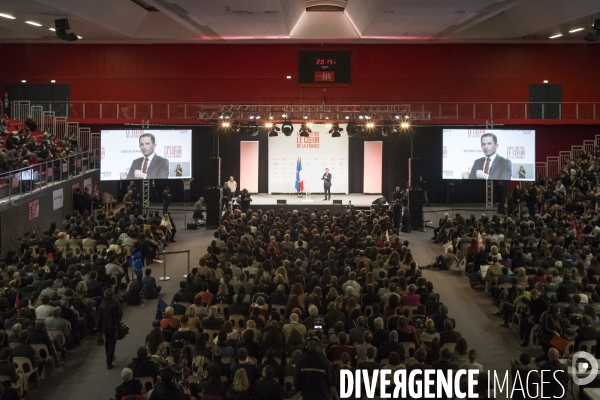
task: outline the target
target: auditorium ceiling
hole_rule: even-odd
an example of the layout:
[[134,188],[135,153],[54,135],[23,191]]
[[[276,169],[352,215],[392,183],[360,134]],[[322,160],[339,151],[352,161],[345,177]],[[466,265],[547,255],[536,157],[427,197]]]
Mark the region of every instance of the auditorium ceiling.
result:
[[83,38],[75,43],[339,43],[539,43],[587,43],[582,38],[592,30],[592,21],[600,16],[600,0],[287,0],[0,0],[0,43],[23,42],[66,43],[57,38],[53,29],[55,19],[67,17],[72,31]]

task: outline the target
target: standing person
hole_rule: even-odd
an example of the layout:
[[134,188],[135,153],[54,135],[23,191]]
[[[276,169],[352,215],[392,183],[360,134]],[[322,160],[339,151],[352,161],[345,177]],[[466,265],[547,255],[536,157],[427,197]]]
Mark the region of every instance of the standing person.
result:
[[8,98],[8,94],[6,93],[5,92],[4,97],[2,100],[3,106],[3,114],[8,115],[6,116],[10,117],[10,102]]
[[226,181],[223,186],[223,192],[221,208],[224,209],[228,209],[229,207],[229,203],[231,199],[232,195],[231,189],[230,189],[227,181]]
[[197,225],[204,217],[203,212],[205,208],[204,207],[204,198],[200,197],[198,201],[195,203],[193,217]]
[[325,196],[324,201],[330,200],[331,192],[331,182],[332,176],[328,168],[325,168],[325,172],[323,175],[322,179],[324,183],[324,194]]
[[394,205],[392,206],[393,214],[393,218],[394,228],[399,229],[400,229],[401,225],[402,213],[402,207],[400,203],[400,199],[395,199],[394,201]]
[[151,182],[150,193],[150,202],[155,203],[159,201],[158,198],[158,188],[157,188],[155,180],[152,180]]
[[179,164],[177,164],[177,166],[175,170],[176,177],[181,177],[183,175],[183,171],[181,165]]
[[236,195],[237,191],[237,184],[233,176],[230,176],[230,178],[228,182],[227,181],[227,185],[231,192],[231,195],[232,197]]
[[116,358],[115,354],[116,340],[116,330],[123,315],[120,305],[114,300],[114,292],[110,287],[104,291],[104,298],[102,303],[98,309],[98,315],[97,330],[104,334],[105,349],[106,355],[107,369],[112,369]]
[[321,341],[315,337],[307,339],[306,343],[308,350],[298,362],[296,366],[294,381],[294,387],[301,393],[302,398],[314,400],[327,400],[331,399],[331,388],[334,384],[334,373],[331,362],[324,356],[321,347]]
[[250,206],[250,202],[252,202],[251,195],[247,190],[248,189],[243,189],[241,193],[240,192],[241,202],[241,208],[243,213],[247,213]]
[[182,179],[184,192],[184,202],[186,206],[189,204],[191,183],[194,179],[193,176],[192,178],[184,179]]
[[163,214],[166,214],[168,210],[168,208],[171,202],[171,197],[170,188],[167,186],[163,192],[162,194],[163,206]]
[[160,156],[155,153],[156,144],[154,134],[146,133],[139,136],[139,146],[143,156],[133,161],[126,179],[168,179],[169,175],[169,160]]

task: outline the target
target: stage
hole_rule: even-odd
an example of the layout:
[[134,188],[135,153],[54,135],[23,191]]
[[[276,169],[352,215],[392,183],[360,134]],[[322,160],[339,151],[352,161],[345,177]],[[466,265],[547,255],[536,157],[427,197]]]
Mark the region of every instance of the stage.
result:
[[[305,194],[301,198],[294,194],[272,194],[261,193],[252,195],[251,209],[273,209],[278,210],[282,207],[285,211],[302,210],[306,208],[310,211],[317,210],[321,212],[328,210],[333,212],[338,211],[343,212],[350,203],[354,208],[363,209],[370,209],[373,201],[381,197],[381,195],[361,194],[351,194],[347,195],[337,194],[331,194],[331,200],[324,201],[324,194],[313,194],[309,197]],[[341,204],[333,204],[333,200],[341,201]],[[276,202],[284,200],[287,204],[279,204]]]

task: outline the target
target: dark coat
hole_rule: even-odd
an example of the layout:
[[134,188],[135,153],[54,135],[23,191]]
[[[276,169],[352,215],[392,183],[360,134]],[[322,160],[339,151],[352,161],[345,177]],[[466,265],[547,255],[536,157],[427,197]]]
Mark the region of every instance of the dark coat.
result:
[[119,304],[113,300],[108,300],[104,299],[102,303],[98,309],[97,314],[98,319],[97,326],[97,331],[107,334],[114,334],[119,321],[123,316],[121,308]]

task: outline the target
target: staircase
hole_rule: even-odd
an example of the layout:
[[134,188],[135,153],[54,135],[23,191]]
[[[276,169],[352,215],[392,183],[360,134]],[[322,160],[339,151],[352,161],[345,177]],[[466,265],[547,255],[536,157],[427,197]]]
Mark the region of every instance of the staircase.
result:
[[536,177],[546,176],[552,179],[556,178],[559,174],[562,168],[561,167],[569,160],[573,160],[579,157],[583,151],[593,154],[595,153],[596,147],[600,146],[600,135],[595,135],[595,140],[584,140],[582,145],[572,145],[570,151],[560,151],[558,156],[548,156],[545,162],[536,162]]

